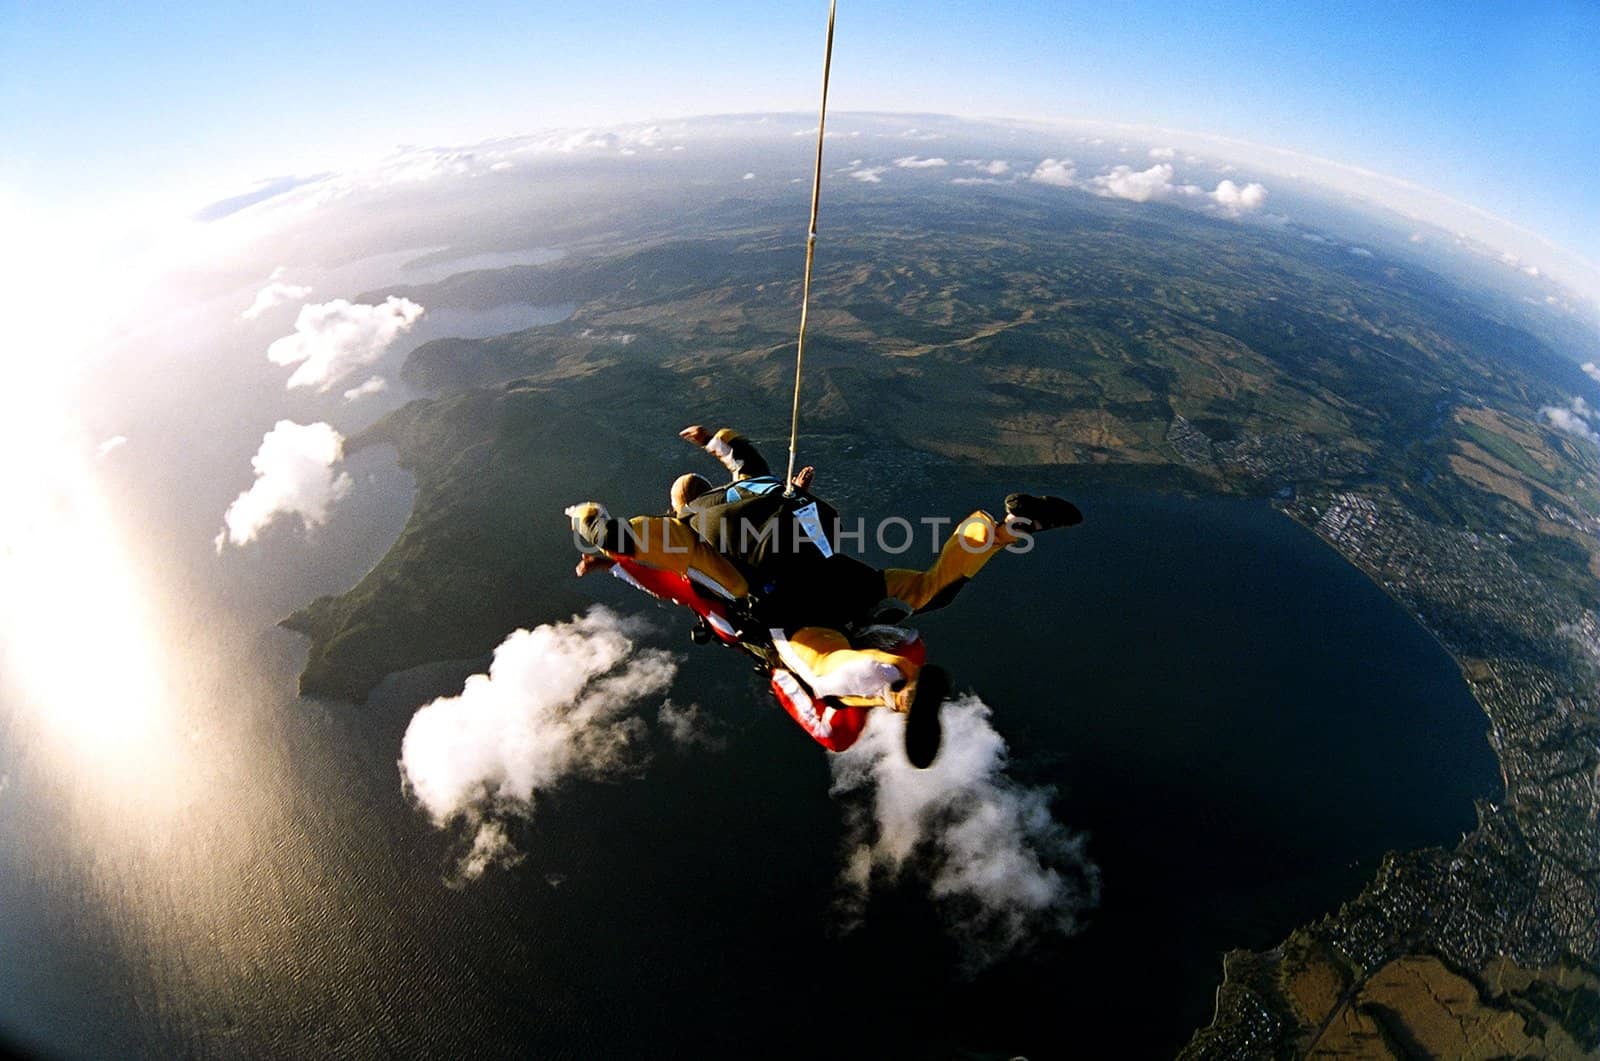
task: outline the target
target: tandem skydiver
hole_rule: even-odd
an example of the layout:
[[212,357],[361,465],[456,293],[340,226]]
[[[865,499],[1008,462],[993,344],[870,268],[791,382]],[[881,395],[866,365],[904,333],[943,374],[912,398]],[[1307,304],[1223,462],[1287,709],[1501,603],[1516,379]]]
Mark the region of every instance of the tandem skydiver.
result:
[[761,642],[772,665],[800,680],[814,697],[853,706],[883,706],[908,715],[907,752],[914,765],[925,766],[932,762],[939,745],[938,708],[949,688],[943,668],[921,665],[922,650],[904,651],[917,635],[889,624],[943,606],[998,552],[1043,531],[1082,522],[1077,507],[1059,498],[1013,494],[1006,499],[1004,520],[979,510],[957,525],[932,568],[879,570],[838,551],[838,517],[829,505],[809,495],[813,469],[802,469],[788,494],[754,446],[729,428],[713,433],[695,424],[679,434],[720,461],[733,479],[720,488],[698,475],[683,475],[671,486],[672,515],[616,520],[594,501],[566,509],[584,555],[577,568],[579,575],[611,565],[617,558],[686,575],[700,591],[735,605],[747,621],[741,640]]

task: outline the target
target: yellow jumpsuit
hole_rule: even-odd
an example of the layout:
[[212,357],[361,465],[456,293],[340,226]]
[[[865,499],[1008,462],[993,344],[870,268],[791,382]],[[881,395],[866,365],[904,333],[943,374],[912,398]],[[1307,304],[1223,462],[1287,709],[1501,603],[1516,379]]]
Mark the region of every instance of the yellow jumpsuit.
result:
[[[893,706],[892,691],[903,681],[913,679],[921,668],[906,656],[882,649],[853,647],[844,633],[826,627],[804,627],[788,634],[781,630],[771,630],[774,645],[785,665],[807,684],[817,696],[834,696],[850,706]],[[995,554],[1020,539],[1005,524],[996,522],[987,512],[977,511],[960,524],[945,543],[936,562],[926,570],[886,569],[884,574],[889,597],[902,601],[914,611],[922,609],[945,591],[976,575]]]
[[737,599],[749,593],[746,579],[730,561],[705,541],[683,520],[666,516],[637,516],[627,521],[626,548],[616,548],[623,543],[609,540],[594,543],[604,554],[613,559],[624,557],[638,563],[684,575],[697,584],[727,599]]

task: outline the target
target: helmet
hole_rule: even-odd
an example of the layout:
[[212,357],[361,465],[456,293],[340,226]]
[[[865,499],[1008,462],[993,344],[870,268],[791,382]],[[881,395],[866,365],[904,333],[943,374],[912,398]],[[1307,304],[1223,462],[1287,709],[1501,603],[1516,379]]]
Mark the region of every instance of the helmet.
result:
[[609,518],[609,513],[603,505],[590,501],[567,507],[563,513],[570,518],[573,533],[593,543],[598,540],[599,525]]

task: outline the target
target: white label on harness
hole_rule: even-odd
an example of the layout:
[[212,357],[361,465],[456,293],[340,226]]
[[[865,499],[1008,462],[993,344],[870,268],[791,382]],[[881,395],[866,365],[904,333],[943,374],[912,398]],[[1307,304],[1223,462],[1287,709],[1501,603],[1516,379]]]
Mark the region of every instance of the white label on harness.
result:
[[807,537],[822,553],[825,558],[831,558],[833,551],[822,526],[816,501],[795,511],[794,516]]

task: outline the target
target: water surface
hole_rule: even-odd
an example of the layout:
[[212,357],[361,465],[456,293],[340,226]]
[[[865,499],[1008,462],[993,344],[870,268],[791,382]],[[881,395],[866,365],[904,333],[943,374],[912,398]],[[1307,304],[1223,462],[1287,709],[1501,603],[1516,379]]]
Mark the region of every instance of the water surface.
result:
[[[886,1052],[891,1056],[948,1056],[960,1050],[1046,1057],[1095,1045],[1132,1056],[1169,1054],[1207,1016],[1225,948],[1265,947],[1354,894],[1386,849],[1451,842],[1472,823],[1471,798],[1499,794],[1483,720],[1448,656],[1377,587],[1302,529],[1262,504],[1097,489],[1077,494],[1090,519],[1025,556],[1002,556],[948,609],[922,623],[935,655],[993,707],[1020,781],[1057,786],[1056,817],[1083,833],[1104,877],[1104,902],[1078,938],[1042,940],[1034,952],[970,978],[960,972],[959,953],[916,880],[876,898],[859,930],[843,935],[831,909],[843,833],[823,754],[776,709],[739,656],[687,644],[685,622],[610,579],[593,581],[597,600],[656,616],[662,641],[686,655],[674,699],[697,702],[719,719],[724,751],[660,749],[641,778],[559,789],[515,837],[528,861],[458,891],[444,886],[457,839],[433,829],[401,796],[395,761],[414,706],[458,682],[468,665],[431,667],[388,681],[365,708],[298,701],[292,694],[304,647],[262,621],[271,608],[327,590],[335,574],[305,560],[320,548],[285,534],[233,569],[198,551],[177,568],[209,571],[225,600],[194,599],[166,631],[194,661],[160,775],[110,782],[71,748],[41,740],[15,694],[0,706],[0,967],[0,1028],[68,1055],[215,1053],[519,1053],[546,1058]],[[960,515],[1024,483],[906,489],[867,514]],[[317,533],[358,573],[378,551],[338,518]],[[145,785],[172,789],[175,802],[128,800]],[[377,546],[398,528],[391,513],[374,521]],[[552,580],[571,577],[565,555],[549,557]]]

